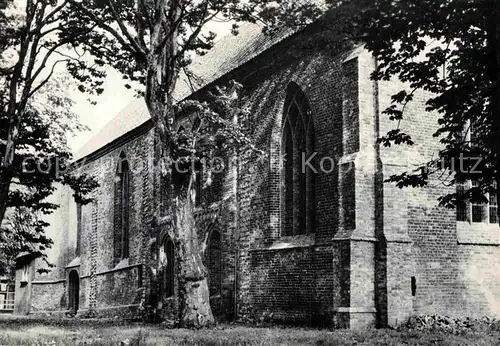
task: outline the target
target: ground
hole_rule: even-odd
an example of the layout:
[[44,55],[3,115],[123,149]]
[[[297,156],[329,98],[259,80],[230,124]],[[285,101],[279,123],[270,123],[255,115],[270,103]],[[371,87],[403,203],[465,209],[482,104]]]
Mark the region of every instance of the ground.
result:
[[136,323],[120,323],[112,321],[80,320],[74,319],[56,320],[0,318],[0,346],[27,345],[69,345],[73,346],[112,345],[239,345],[365,345],[500,345],[500,330],[485,330],[466,333],[462,335],[457,335],[440,331],[392,330],[365,330],[361,331],[339,330],[322,330],[303,328],[265,327],[252,327],[236,325],[220,325],[214,329],[193,331],[184,329],[168,329],[160,325],[148,325]]

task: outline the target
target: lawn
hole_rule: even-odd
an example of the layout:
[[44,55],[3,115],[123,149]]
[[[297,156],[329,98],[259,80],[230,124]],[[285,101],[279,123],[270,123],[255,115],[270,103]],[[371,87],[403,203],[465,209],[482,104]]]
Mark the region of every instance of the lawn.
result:
[[442,332],[379,330],[350,331],[346,330],[322,330],[302,328],[267,327],[257,328],[235,325],[221,325],[213,329],[194,331],[183,329],[168,329],[159,325],[131,324],[120,324],[113,322],[103,322],[88,320],[65,320],[61,321],[49,320],[43,322],[39,320],[0,320],[0,345],[69,345],[73,346],[86,345],[204,345],[388,345],[500,345],[500,331],[484,331],[458,335]]

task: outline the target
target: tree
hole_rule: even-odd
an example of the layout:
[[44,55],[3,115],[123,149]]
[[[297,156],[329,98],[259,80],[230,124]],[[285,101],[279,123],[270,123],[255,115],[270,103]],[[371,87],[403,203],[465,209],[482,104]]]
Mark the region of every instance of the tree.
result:
[[[2,251],[0,253],[0,275],[6,275],[13,281],[15,274],[16,260],[20,254],[28,254],[32,259],[42,258],[46,262],[47,268],[51,268],[53,265],[47,261],[47,257],[44,251],[52,246],[52,240],[46,237],[43,229],[48,225],[27,207],[12,208],[7,211],[3,228],[0,234],[0,247]],[[46,272],[48,269],[40,267],[39,272]]]
[[[212,47],[216,34],[205,30],[205,26],[216,18],[225,20],[233,23],[233,33],[237,33],[239,22],[258,22],[269,23],[267,29],[289,17],[292,12],[303,13],[298,24],[305,25],[318,13],[315,5],[309,2],[286,1],[279,3],[268,0],[209,0],[189,1],[185,0],[89,1],[69,0],[70,5],[65,12],[65,30],[60,37],[94,56],[92,64],[74,62],[72,72],[82,82],[81,91],[102,92],[101,85],[102,66],[112,66],[123,74],[124,79],[145,86],[139,93],[144,97],[152,120],[161,142],[162,174],[168,178],[170,186],[169,203],[171,219],[165,217],[166,210],[157,210],[159,223],[168,222],[172,224],[169,234],[175,245],[180,270],[179,279],[183,301],[181,325],[185,327],[198,327],[212,325],[214,320],[210,309],[206,270],[202,262],[204,244],[197,241],[198,231],[194,221],[193,208],[196,176],[194,166],[217,143],[223,142],[244,145],[252,145],[231,117],[239,112],[237,105],[239,89],[237,82],[226,88],[219,88],[203,102],[193,99],[175,104],[173,94],[180,72],[189,65],[191,53],[202,54]],[[177,116],[196,113],[205,125],[179,135],[174,130],[174,123]],[[172,161],[183,167],[178,171]],[[75,40],[76,36],[84,39]]]
[[[55,73],[56,66],[69,58],[57,60],[52,58],[54,54],[65,54],[58,51],[66,42],[54,40],[52,34],[61,29],[58,23],[61,8],[53,1],[34,1],[28,0],[25,8],[17,8],[17,2],[7,1],[0,5],[0,46],[2,50],[0,57],[0,147],[0,227],[0,244],[4,256],[0,262],[0,270],[8,271],[8,267],[19,253],[28,252],[32,258],[45,258],[44,250],[51,246],[51,241],[42,233],[46,224],[41,216],[51,213],[58,206],[46,200],[55,189],[57,183],[66,184],[74,188],[76,199],[82,203],[88,203],[89,199],[84,196],[97,186],[92,177],[72,175],[69,170],[71,158],[71,152],[67,145],[67,137],[82,129],[76,115],[71,112],[72,101],[66,96],[69,86],[68,79],[61,75]],[[11,216],[3,223],[6,212]]]
[[[91,201],[84,196],[96,187],[96,182],[92,178],[85,175],[77,176],[72,175],[70,170],[71,152],[67,145],[67,137],[82,128],[75,114],[71,111],[72,101],[65,95],[68,88],[67,78],[54,78],[41,88],[38,94],[32,97],[20,122],[16,140],[16,148],[12,158],[11,171],[11,185],[9,190],[4,221],[0,230],[0,244],[4,257],[0,261],[0,271],[8,271],[17,255],[21,253],[27,253],[34,259],[41,258],[46,261],[44,250],[51,246],[52,240],[45,236],[44,229],[49,224],[43,220],[43,216],[52,212],[59,206],[46,200],[53,192],[58,184],[66,184],[75,187],[75,196],[77,200],[84,204]],[[0,132],[0,139],[6,139],[8,135],[8,128],[1,127]],[[8,123],[8,115],[4,113],[0,115],[0,122]]]
[[[0,12],[0,46],[2,50],[0,57],[0,122],[6,125],[0,128],[0,218],[1,225],[7,208],[26,206],[36,211],[48,212],[56,207],[43,201],[53,191],[55,182],[68,184],[74,188],[76,198],[85,200],[84,195],[95,184],[87,177],[75,177],[60,173],[67,169],[71,155],[66,145],[65,133],[79,129],[73,125],[75,117],[68,112],[66,107],[72,105],[64,92],[58,95],[63,90],[54,83],[55,90],[46,89],[54,74],[56,66],[71,59],[60,50],[69,42],[57,39],[57,32],[62,30],[60,23],[62,10],[68,3],[59,3],[55,0],[27,0],[23,8],[17,1],[3,1]],[[24,187],[12,189],[12,184]],[[48,91],[40,96],[42,90]],[[56,55],[62,58],[55,59]]]
[[[450,193],[440,197],[440,204],[450,207],[460,204],[467,199],[478,202],[486,202],[485,193],[498,193],[500,185],[500,86],[500,10],[498,2],[491,0],[471,1],[461,0],[434,1],[430,0],[400,1],[378,0],[374,1],[359,1],[358,5],[362,8],[355,20],[358,37],[374,55],[378,62],[378,67],[372,77],[377,80],[387,80],[397,77],[409,87],[392,96],[392,104],[383,112],[398,124],[404,118],[404,105],[411,101],[417,89],[431,93],[426,102],[426,110],[439,114],[438,127],[434,134],[443,145],[438,157],[422,164],[418,170],[391,176],[388,180],[400,187],[426,185],[429,181],[429,172],[445,173],[447,181],[452,184],[459,184],[471,180],[478,183],[461,193]],[[394,144],[413,145],[413,138],[398,126],[379,139],[386,147]]]

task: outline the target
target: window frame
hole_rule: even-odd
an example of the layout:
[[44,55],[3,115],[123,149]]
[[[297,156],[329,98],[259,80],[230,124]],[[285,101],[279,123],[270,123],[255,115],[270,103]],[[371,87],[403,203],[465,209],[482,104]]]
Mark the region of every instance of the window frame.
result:
[[[492,208],[498,208],[498,198],[496,198],[495,204],[492,204],[492,197],[490,193],[486,193],[485,197],[488,201],[485,203],[474,203],[468,200],[463,202],[464,206],[460,209],[464,211],[465,219],[459,218],[459,207],[456,208],[456,215],[455,217],[457,222],[465,222],[471,224],[490,224],[494,225],[499,223],[498,216],[497,214],[496,218],[498,218],[492,222],[491,213]],[[474,207],[481,207],[482,213],[482,217],[481,221],[474,221]],[[463,186],[464,190],[472,188],[474,184],[470,179],[466,182],[461,184],[457,184],[457,194],[458,192],[459,186]]]
[[77,222],[76,229],[76,236],[75,253],[75,257],[76,257],[80,256],[81,252],[81,246],[82,226],[82,207],[83,207],[81,203],[76,202],[76,224]]
[[315,173],[310,169],[306,167],[306,172],[302,172],[302,161],[305,154],[305,161],[316,151],[316,132],[310,103],[308,97],[298,85],[291,83],[287,89],[281,131],[281,156],[284,160],[281,178],[280,204],[281,208],[281,236],[292,236],[314,234],[316,227],[316,180]]
[[[495,196],[495,203],[493,208],[492,205],[492,197],[489,192],[484,195],[487,200],[487,203],[474,203],[469,200],[463,202],[464,205],[460,208],[465,215],[465,219],[463,221],[459,216],[459,206],[456,207],[456,217],[455,215],[456,222],[465,222],[469,224],[481,224],[492,225],[499,224],[499,218],[497,213],[496,216],[496,220],[491,223],[491,209],[496,207],[498,213],[498,196]],[[470,119],[465,122],[463,132],[462,143],[467,146],[473,146],[472,142],[474,138],[474,126]],[[456,191],[462,188],[465,190],[469,189],[475,186],[475,182],[471,180],[468,180],[464,183],[456,184]],[[480,208],[482,215],[481,221],[475,221],[474,214],[474,208]]]
[[122,152],[119,157],[119,161],[117,165],[115,179],[115,185],[114,208],[115,213],[114,220],[114,257],[115,263],[129,258],[130,254],[130,207],[131,185],[131,173],[130,164],[124,152]]

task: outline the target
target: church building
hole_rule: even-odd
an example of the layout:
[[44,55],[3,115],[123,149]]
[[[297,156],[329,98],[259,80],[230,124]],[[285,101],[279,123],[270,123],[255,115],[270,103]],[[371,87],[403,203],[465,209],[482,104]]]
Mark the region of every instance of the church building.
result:
[[[243,25],[238,36],[223,37],[206,55],[197,57],[190,67],[195,78],[194,84],[183,75],[177,86],[175,100],[200,97],[214,86],[236,81],[244,85],[243,102],[250,113],[250,132],[256,146],[266,153],[263,159],[242,151],[224,165],[221,173],[211,175],[212,184],[205,184],[209,174],[201,170],[195,219],[206,237],[205,265],[209,274],[210,305],[218,321],[257,321],[350,328],[395,325],[405,322],[411,315],[438,314],[453,316],[500,316],[500,229],[498,225],[496,196],[490,196],[489,204],[469,205],[457,211],[438,206],[438,196],[454,190],[432,175],[429,187],[400,189],[384,181],[391,175],[411,170],[436,155],[440,143],[433,137],[438,117],[425,111],[425,94],[418,94],[407,106],[400,127],[414,136],[415,146],[381,147],[376,139],[397,125],[381,112],[391,104],[391,96],[403,87],[398,81],[372,81],[369,77],[378,62],[362,47],[328,41],[330,34],[313,25],[300,32],[286,32],[271,37],[263,35],[258,24]],[[76,205],[70,189],[60,188],[53,197],[61,206],[50,218],[49,236],[55,241],[48,258],[56,266],[47,274],[34,273],[39,264],[25,263],[15,287],[22,313],[131,318],[150,314],[175,323],[180,313],[175,245],[153,221],[159,203],[163,203],[168,192],[155,164],[159,156],[157,136],[143,99],[134,99],[77,153],[74,172],[93,175],[99,183],[92,204]],[[178,119],[179,128],[190,119]]]

